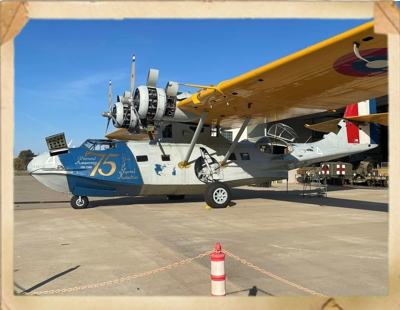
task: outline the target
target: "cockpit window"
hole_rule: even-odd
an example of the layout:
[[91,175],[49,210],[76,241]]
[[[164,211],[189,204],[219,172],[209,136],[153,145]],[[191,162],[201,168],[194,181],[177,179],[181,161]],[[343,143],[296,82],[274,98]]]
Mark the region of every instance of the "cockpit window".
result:
[[256,143],[256,147],[260,152],[268,154],[272,154],[273,152],[272,144],[270,139],[269,138],[265,136],[266,137],[261,137]]
[[269,138],[265,136],[266,137],[261,137],[255,144],[256,149],[265,154],[273,154],[271,155],[280,154],[285,154],[289,153],[293,151],[293,147],[288,143],[283,140],[275,139],[273,141]]
[[290,127],[282,123],[277,123],[273,125],[272,125],[268,131],[267,136],[274,139],[278,139],[280,140],[292,142],[297,138],[299,138],[295,131]]
[[84,147],[90,150],[106,150],[112,148],[116,148],[116,142],[112,141],[112,140],[92,139],[88,139],[80,146],[83,147]]

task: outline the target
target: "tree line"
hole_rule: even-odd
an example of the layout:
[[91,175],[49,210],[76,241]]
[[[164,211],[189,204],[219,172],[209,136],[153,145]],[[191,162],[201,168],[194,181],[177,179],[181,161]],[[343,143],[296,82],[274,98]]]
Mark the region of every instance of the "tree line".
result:
[[23,171],[27,170],[27,167],[30,161],[34,156],[35,158],[35,154],[29,149],[30,150],[24,150],[20,152],[17,158],[14,158],[14,170],[21,171]]

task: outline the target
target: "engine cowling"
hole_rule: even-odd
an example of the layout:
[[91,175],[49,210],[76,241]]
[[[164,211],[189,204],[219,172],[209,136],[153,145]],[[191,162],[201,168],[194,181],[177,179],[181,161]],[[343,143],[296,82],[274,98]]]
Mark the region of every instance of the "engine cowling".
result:
[[182,100],[190,96],[190,94],[182,93],[178,94],[177,89],[177,83],[173,82],[168,82],[166,89],[146,86],[140,86],[136,89],[134,97],[134,106],[142,123],[159,124],[157,123],[191,122],[199,119],[199,116],[196,114],[185,112],[176,107],[178,101]]
[[135,132],[140,124],[144,127],[148,125],[156,125],[162,123],[187,122],[192,122],[199,119],[199,115],[191,113],[185,112],[176,107],[178,101],[191,97],[191,93],[178,93],[178,83],[174,82],[168,82],[165,89],[152,86],[139,86],[136,90],[133,98],[124,95],[120,101],[114,104],[113,113],[115,116],[115,120],[113,119],[114,126],[118,128],[126,128],[130,132]]

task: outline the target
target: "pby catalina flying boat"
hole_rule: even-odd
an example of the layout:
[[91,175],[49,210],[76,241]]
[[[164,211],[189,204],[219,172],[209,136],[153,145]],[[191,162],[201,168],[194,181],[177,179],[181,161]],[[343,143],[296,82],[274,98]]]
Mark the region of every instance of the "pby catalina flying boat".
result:
[[[88,196],[110,197],[117,196],[128,196],[165,195],[172,199],[181,199],[185,195],[203,193],[206,203],[213,208],[225,207],[230,203],[232,187],[288,178],[288,170],[369,150],[378,145],[378,126],[357,118],[354,122],[351,117],[374,114],[376,110],[374,98],[386,95],[388,91],[387,37],[373,32],[373,21],[249,72],[213,86],[186,85],[200,88],[195,94],[178,91],[180,83],[169,81],[165,88],[157,87],[158,71],[150,69],[146,84],[135,89],[135,58],[133,58],[130,90],[117,97],[117,102],[112,106],[110,82],[109,109],[101,114],[108,119],[107,128],[111,120],[117,131],[108,135],[109,140],[88,139],[78,148],[70,148],[66,145],[64,133],[46,138],[50,152],[42,154],[32,160],[27,168],[32,176],[54,190],[73,195],[71,202],[72,208],[81,209],[88,207]],[[269,134],[254,142],[247,140],[239,142],[239,138],[247,125],[280,120],[292,117],[337,109],[348,105],[344,118],[335,125],[334,131],[324,135],[323,139],[317,142],[300,144],[294,142],[296,135],[291,128],[279,123],[269,130]],[[241,127],[234,141],[230,142],[221,135],[221,129]],[[148,134],[148,141],[134,139]]]

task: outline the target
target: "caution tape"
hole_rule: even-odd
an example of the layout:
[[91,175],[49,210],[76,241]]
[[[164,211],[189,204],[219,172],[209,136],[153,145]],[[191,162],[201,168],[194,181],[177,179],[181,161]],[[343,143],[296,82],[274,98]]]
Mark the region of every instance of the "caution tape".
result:
[[316,292],[312,290],[306,288],[284,279],[271,273],[248,262],[244,259],[242,259],[239,257],[223,249],[222,252],[223,252],[228,256],[229,256],[253,269],[269,276],[277,280],[306,292],[317,296],[325,297],[325,295]]
[[21,295],[47,295],[58,294],[62,293],[82,290],[95,288],[113,284],[121,283],[127,281],[156,273],[162,271],[176,267],[190,262],[195,259],[201,258],[207,255],[209,255],[214,251],[208,251],[195,257],[186,259],[179,262],[162,267],[149,271],[130,276],[123,278],[103,282],[94,284],[69,288],[60,289],[43,291],[29,292],[22,292]]

